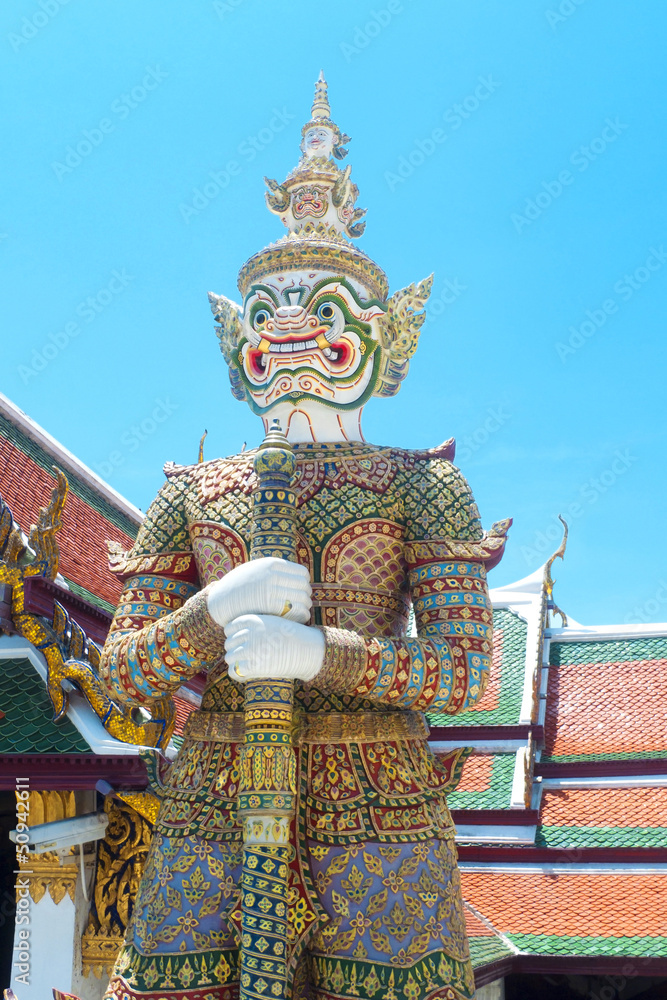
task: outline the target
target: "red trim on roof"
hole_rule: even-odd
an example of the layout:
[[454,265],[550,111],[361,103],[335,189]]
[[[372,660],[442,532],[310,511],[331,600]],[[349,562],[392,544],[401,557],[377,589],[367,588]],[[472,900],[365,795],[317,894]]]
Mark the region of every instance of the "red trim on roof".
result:
[[455,809],[450,812],[455,824],[482,825],[508,825],[512,826],[519,825],[537,825],[540,813],[536,810],[514,809]]
[[[523,955],[507,956],[507,957],[480,967],[475,970],[475,984],[477,988],[508,975],[525,973],[597,975],[618,975],[628,977],[628,965],[634,968],[633,976],[667,976],[667,961],[664,957],[614,956],[573,956],[551,955]],[[618,942],[618,938],[610,938],[610,946]]]
[[547,864],[601,863],[605,864],[654,863],[667,863],[667,847],[637,848],[537,848],[532,846],[510,845],[494,846],[457,844],[459,860],[468,862]]
[[93,641],[101,645],[105,642],[112,620],[112,615],[52,581],[42,577],[26,577],[25,582],[25,607],[27,612],[52,619],[56,599]]
[[667,757],[661,758],[626,759],[603,761],[561,762],[553,761],[536,761],[534,771],[535,775],[547,778],[556,777],[598,777],[647,776],[655,774],[667,774]]
[[129,790],[146,790],[148,783],[146,767],[140,757],[133,755],[105,756],[93,754],[1,754],[0,759],[0,790],[16,790],[16,777],[29,778],[33,790],[72,790],[95,789],[98,781],[106,781],[116,789]]
[[435,726],[430,729],[429,741],[461,741],[462,747],[469,740],[495,742],[510,740],[527,740],[531,732],[536,742],[541,743],[544,738],[543,726],[524,724],[523,725],[487,726],[480,725],[460,726]]

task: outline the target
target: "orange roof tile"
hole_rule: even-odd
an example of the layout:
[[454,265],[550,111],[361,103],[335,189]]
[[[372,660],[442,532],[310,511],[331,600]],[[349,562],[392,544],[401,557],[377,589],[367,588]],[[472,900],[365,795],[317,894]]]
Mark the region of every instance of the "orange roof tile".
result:
[[493,755],[484,755],[472,754],[465,763],[460,780],[456,791],[485,791],[490,789],[493,764]]
[[[71,490],[68,494],[62,516],[62,526],[57,536],[60,552],[60,572],[66,577],[115,606],[120,595],[121,584],[108,569],[106,539],[117,541],[126,549],[133,545],[133,539],[110,522]],[[0,468],[4,468],[0,490],[16,521],[27,535],[32,524],[37,522],[40,509],[48,505],[56,479],[4,437],[0,437]]]
[[491,937],[495,936],[491,930],[472,912],[468,906],[464,906],[464,912],[467,936],[470,937]]
[[548,826],[599,827],[667,827],[667,787],[637,787],[631,788],[548,789],[543,792],[540,822]]
[[580,755],[634,753],[667,751],[667,707],[662,680],[665,672],[665,660],[638,660],[621,662],[573,664],[550,666],[545,731],[545,757]]
[[181,736],[187,719],[191,713],[195,710],[195,706],[191,702],[174,694],[173,699],[175,710],[176,719],[175,720],[174,735]]
[[503,630],[495,629],[493,635],[493,652],[488,684],[483,696],[469,711],[488,711],[498,708],[500,691],[503,647]]
[[643,874],[621,875],[590,873],[557,874],[492,871],[488,869],[480,872],[462,871],[463,897],[488,919],[499,932],[509,934],[537,934],[610,937],[629,936],[664,937],[667,924],[667,874]]

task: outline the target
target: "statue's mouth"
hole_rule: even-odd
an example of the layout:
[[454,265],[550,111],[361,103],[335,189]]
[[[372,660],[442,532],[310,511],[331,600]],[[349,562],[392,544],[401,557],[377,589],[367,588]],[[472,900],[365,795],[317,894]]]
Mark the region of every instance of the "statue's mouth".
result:
[[282,338],[277,338],[265,332],[256,348],[252,347],[248,350],[247,361],[249,368],[256,377],[263,377],[269,363],[269,355],[276,356],[307,354],[314,352],[325,357],[328,363],[334,370],[344,368],[350,360],[353,352],[352,345],[346,340],[337,341],[330,343],[326,338],[327,327],[320,327],[312,332],[316,335],[305,340],[302,335],[296,334]]

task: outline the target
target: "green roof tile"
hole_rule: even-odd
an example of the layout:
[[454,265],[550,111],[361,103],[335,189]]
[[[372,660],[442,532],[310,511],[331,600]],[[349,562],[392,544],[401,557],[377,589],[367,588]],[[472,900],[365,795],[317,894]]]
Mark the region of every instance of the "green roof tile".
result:
[[597,827],[551,826],[540,826],[535,841],[537,847],[575,848],[580,847],[613,847],[626,848],[667,847],[667,827],[615,827],[611,826]]
[[539,954],[572,955],[667,957],[667,937],[638,936],[634,937],[568,936],[537,934],[508,934],[507,936],[522,952]]
[[663,659],[667,658],[667,637],[639,637],[635,639],[576,642],[564,642],[552,641],[550,645],[550,664],[556,665],[635,661]]
[[462,791],[455,790],[447,795],[447,799],[450,809],[498,809],[509,808],[515,761],[515,753],[494,755],[491,774],[490,787],[483,791],[474,791],[470,790]]
[[91,753],[91,748],[67,716],[57,723],[53,722],[53,709],[43,682],[30,661],[26,658],[0,659],[0,710],[6,714],[0,721],[0,753],[10,754],[23,753]]
[[429,723],[433,726],[477,725],[481,726],[518,724],[522,696],[525,665],[527,626],[526,622],[515,614],[507,610],[495,610],[493,618],[495,631],[502,631],[502,657],[500,683],[497,707],[489,710],[467,710],[454,716],[436,713],[428,714]]
[[489,964],[514,953],[504,944],[502,940],[496,937],[469,937],[469,944],[472,964],[474,968]]
[[68,578],[64,577],[72,593],[82,598],[97,607],[111,614],[115,614],[116,606],[88,590],[84,587]]
[[634,752],[602,753],[576,754],[565,755],[559,754],[555,755],[544,752],[541,757],[541,762],[573,763],[582,762],[609,761],[637,760],[652,759],[662,759],[667,758],[667,749],[659,751],[652,751],[638,750]]

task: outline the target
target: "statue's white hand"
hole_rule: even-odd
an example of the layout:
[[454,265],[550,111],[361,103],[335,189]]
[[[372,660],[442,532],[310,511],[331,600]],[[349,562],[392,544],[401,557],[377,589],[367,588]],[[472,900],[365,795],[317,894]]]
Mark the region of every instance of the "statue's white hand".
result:
[[324,636],[319,629],[293,622],[280,617],[250,614],[234,619],[225,628],[226,637],[225,652],[229,675],[234,680],[243,682],[263,678],[291,678],[309,681],[320,671],[324,660],[325,648]]
[[207,591],[207,604],[209,613],[216,623],[224,627],[232,620],[242,615],[252,614],[281,616],[302,624],[309,620],[311,604],[311,587],[307,567],[278,558],[268,557],[250,561],[233,569],[220,580],[210,585]]

